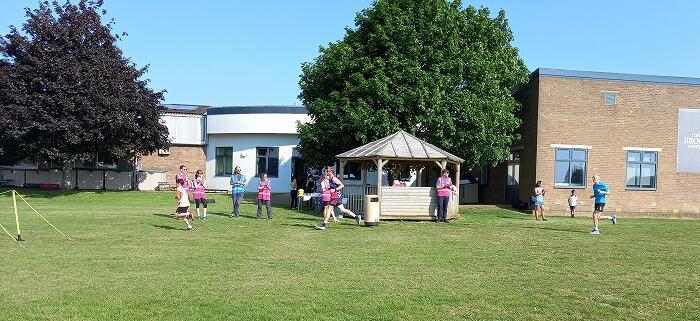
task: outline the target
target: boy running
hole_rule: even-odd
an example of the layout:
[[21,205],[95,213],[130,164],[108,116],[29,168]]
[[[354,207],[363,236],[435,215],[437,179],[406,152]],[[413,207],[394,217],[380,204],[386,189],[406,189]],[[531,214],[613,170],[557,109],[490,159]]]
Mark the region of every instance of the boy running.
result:
[[610,194],[606,183],[600,180],[600,176],[594,174],[593,178],[593,195],[590,197],[595,199],[595,202],[593,214],[593,221],[594,227],[591,231],[591,234],[597,235],[600,234],[599,227],[599,220],[601,217],[605,218],[609,218],[613,224],[617,223],[616,215],[606,216],[600,216],[603,211],[606,203],[606,196]]

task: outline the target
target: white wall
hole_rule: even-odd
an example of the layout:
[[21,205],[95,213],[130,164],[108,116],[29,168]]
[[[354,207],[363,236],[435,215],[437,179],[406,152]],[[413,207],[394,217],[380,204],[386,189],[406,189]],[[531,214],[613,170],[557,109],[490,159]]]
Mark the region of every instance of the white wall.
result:
[[210,134],[208,138],[206,168],[208,188],[215,189],[230,190],[229,180],[231,176],[215,176],[216,169],[215,158],[216,147],[233,147],[233,164],[232,169],[236,166],[241,166],[242,172],[248,178],[249,182],[245,190],[249,192],[257,192],[256,153],[256,147],[279,147],[279,169],[277,178],[271,178],[273,193],[288,193],[290,190],[289,186],[291,179],[291,161],[293,150],[298,144],[298,136],[296,134]]
[[310,122],[310,117],[306,114],[215,114],[207,116],[207,130],[208,134],[242,134],[263,133],[286,134],[297,134],[297,121],[304,123]]
[[171,114],[163,114],[162,118],[169,131],[169,136],[172,143],[177,144],[198,144],[196,145],[204,144],[204,137],[205,118],[201,115],[179,114]]

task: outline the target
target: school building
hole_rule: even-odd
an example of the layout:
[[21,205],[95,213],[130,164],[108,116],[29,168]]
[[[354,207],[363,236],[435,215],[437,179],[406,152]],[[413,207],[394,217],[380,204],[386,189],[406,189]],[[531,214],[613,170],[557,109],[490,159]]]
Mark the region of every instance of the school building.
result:
[[591,175],[600,175],[610,188],[611,194],[607,200],[606,211],[621,213],[625,216],[652,217],[689,217],[700,218],[700,101],[700,79],[694,78],[640,75],[539,68],[531,74],[529,82],[514,92],[514,96],[522,105],[519,115],[523,123],[517,132],[521,135],[520,141],[513,146],[510,159],[490,170],[488,184],[483,187],[482,202],[522,206],[527,203],[537,181],[541,181],[546,190],[545,207],[550,214],[563,213],[568,209],[567,198],[573,189],[578,196],[578,209],[587,214],[593,210]]
[[[305,169],[296,149],[298,143],[297,122],[305,123],[311,121],[304,106],[247,106],[207,107],[191,105],[167,105],[168,109],[162,118],[168,128],[171,141],[171,148],[140,158],[137,167],[145,178],[139,182],[138,190],[151,190],[173,187],[180,165],[187,165],[191,179],[197,170],[203,170],[209,189],[218,190],[230,190],[229,180],[235,166],[240,166],[243,174],[253,181],[259,172],[267,172],[272,182],[272,193],[288,193],[291,176],[305,177]],[[249,183],[245,190],[249,192],[257,191],[255,183]]]

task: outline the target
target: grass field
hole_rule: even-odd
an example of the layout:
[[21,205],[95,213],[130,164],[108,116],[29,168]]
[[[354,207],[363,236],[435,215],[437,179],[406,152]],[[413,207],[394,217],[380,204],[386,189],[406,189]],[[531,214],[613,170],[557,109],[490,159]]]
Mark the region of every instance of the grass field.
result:
[[[255,208],[250,202],[242,207],[243,218],[229,219],[231,205],[227,195],[215,195],[208,222],[195,222],[195,232],[183,231],[184,224],[170,217],[175,205],[174,194],[153,192],[84,192],[67,194],[21,190],[29,202],[74,241],[65,240],[23,205],[20,210],[24,248],[17,245],[8,235],[0,239],[0,320],[80,320],[84,319],[157,320],[455,320],[459,319],[500,320],[524,319],[533,320],[700,320],[700,221],[677,220],[621,219],[619,225],[603,224],[599,236],[589,235],[590,221],[586,212],[580,218],[552,217],[546,222],[534,222],[529,215],[495,208],[463,208],[460,219],[451,223],[388,222],[377,228],[359,227],[347,219],[320,232],[312,228],[320,219],[309,213],[299,213],[276,206],[273,220],[254,220]],[[16,234],[10,197],[0,195],[0,224]]]

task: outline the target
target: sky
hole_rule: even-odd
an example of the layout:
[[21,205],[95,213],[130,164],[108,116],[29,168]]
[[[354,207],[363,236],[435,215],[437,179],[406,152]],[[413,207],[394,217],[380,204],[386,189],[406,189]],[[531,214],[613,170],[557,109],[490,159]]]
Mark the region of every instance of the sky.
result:
[[[193,104],[215,106],[270,105],[300,105],[298,83],[302,63],[312,61],[318,54],[319,46],[342,39],[345,27],[353,27],[356,13],[372,4],[372,0],[269,0],[265,1],[221,0],[194,1],[186,0],[105,0],[104,7],[116,23],[113,31],[129,33],[118,45],[139,66],[150,65],[147,78],[151,79],[150,86],[156,90],[166,89],[165,103]],[[580,1],[462,0],[463,4],[490,8],[494,14],[504,8],[515,38],[514,45],[519,48],[521,57],[531,71],[540,67],[673,76],[700,77],[700,20],[696,17],[700,9],[700,1],[591,0]],[[0,16],[0,34],[7,34],[10,25],[20,26],[25,20],[24,7],[37,7],[38,0],[3,0]]]

